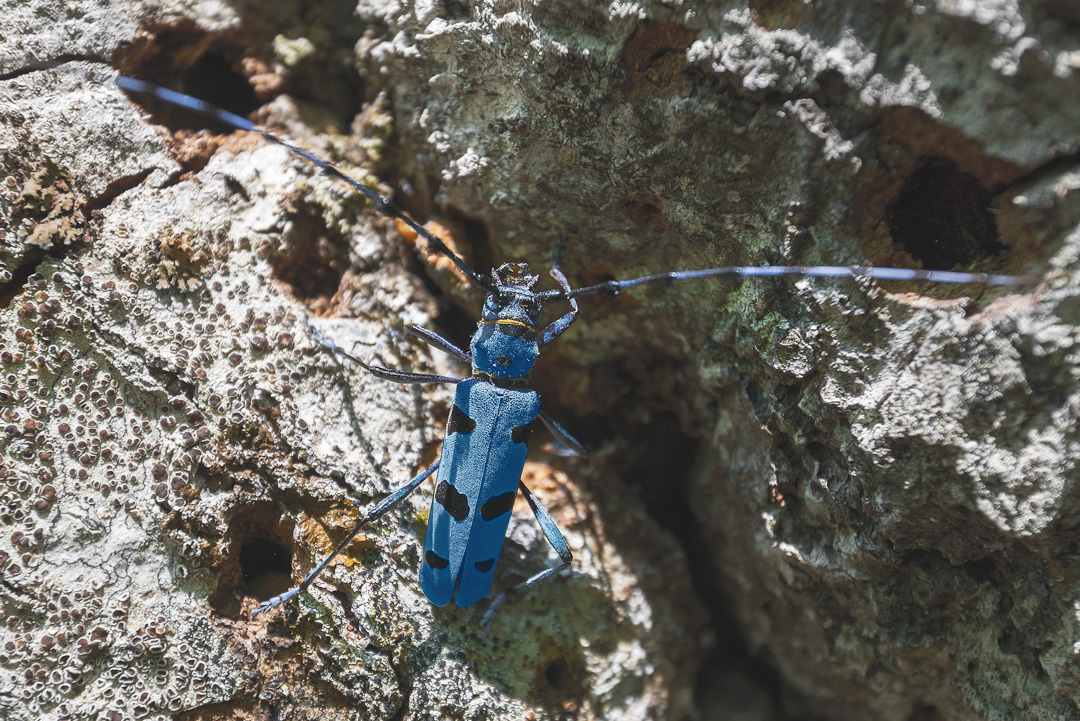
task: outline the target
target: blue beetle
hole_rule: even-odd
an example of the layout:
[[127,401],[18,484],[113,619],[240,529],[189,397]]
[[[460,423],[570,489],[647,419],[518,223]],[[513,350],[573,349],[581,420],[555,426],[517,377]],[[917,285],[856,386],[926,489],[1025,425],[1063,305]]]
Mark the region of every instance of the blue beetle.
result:
[[[421,589],[433,604],[443,606],[453,597],[458,606],[469,606],[488,596],[522,472],[532,425],[540,411],[539,395],[524,385],[539,354],[538,329],[541,304],[528,295],[505,294],[488,296],[483,317],[470,345],[473,377],[458,383],[449,415],[425,543],[424,559],[420,574]],[[523,264],[505,265],[495,275],[498,286],[529,290],[536,279]],[[567,550],[566,564],[572,560]]]
[[[534,494],[520,480],[533,423],[539,418],[571,454],[584,455],[584,448],[541,409],[539,395],[525,384],[543,345],[553,340],[570,326],[578,311],[577,299],[570,297],[571,310],[541,331],[540,320],[544,295],[532,290],[538,279],[524,263],[507,263],[492,272],[493,283],[468,354],[432,331],[409,325],[409,332],[472,365],[472,376],[466,379],[407,372],[373,366],[348,353],[314,327],[307,326],[318,342],[376,376],[400,383],[457,383],[454,400],[449,414],[440,459],[362,517],[342,542],[308,574],[300,585],[262,603],[255,614],[272,609],[303,591],[367,524],[382,516],[437,471],[420,576],[421,587],[429,601],[441,607],[451,601],[464,608],[488,597],[518,489],[523,493],[546,537],[560,557],[560,563],[503,592],[492,603],[481,621],[488,626],[494,613],[509,595],[526,590],[569,567],[573,558],[564,536]],[[550,272],[565,292],[572,292],[559,266],[566,235],[558,243]]]

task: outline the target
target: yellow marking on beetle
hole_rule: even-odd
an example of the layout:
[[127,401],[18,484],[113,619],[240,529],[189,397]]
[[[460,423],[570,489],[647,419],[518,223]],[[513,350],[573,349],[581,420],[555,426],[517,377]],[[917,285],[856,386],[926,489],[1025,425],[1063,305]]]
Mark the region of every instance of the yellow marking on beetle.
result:
[[535,327],[521,321],[510,319],[499,319],[495,320],[490,320],[480,321],[480,325],[495,324],[507,324],[520,326],[530,330],[535,331]]
[[523,382],[528,380],[529,376],[513,378],[493,375],[479,370],[474,370],[472,374],[475,376],[482,376],[496,381],[505,382],[516,382],[520,381]]

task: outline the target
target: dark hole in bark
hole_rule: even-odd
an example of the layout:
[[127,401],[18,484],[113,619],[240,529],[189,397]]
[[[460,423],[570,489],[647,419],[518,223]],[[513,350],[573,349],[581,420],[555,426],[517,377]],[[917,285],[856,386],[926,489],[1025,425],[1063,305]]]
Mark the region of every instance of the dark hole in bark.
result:
[[293,585],[291,577],[292,553],[292,523],[281,518],[281,511],[275,502],[260,502],[240,511],[230,520],[227,533],[228,547],[232,550],[221,565],[217,588],[208,601],[216,613],[233,619],[241,615],[244,598],[254,598],[260,602],[280,594]]
[[998,233],[991,205],[994,196],[976,178],[960,170],[954,162],[944,158],[931,158],[917,168],[895,200],[887,207],[886,216],[896,247],[921,262],[925,269],[942,269],[963,268],[1007,250]]
[[197,62],[183,71],[181,78],[183,92],[245,117],[259,107],[260,103],[246,77],[232,69],[229,63],[223,56],[213,53],[206,53]]
[[274,278],[289,285],[297,298],[306,301],[321,299],[327,303],[339,288],[343,275],[349,264],[346,241],[328,227],[316,208],[302,207],[294,216],[294,233],[283,246],[281,254],[271,259]]
[[[183,93],[241,116],[246,117],[261,105],[246,77],[233,69],[224,56],[213,52],[209,52],[202,55],[198,61],[179,70],[168,67],[160,67],[160,63],[152,63],[135,72],[139,79],[157,83],[168,89]],[[228,134],[234,131],[232,126],[203,114],[158,100],[151,95],[132,93],[132,97],[150,113],[155,122],[165,126],[175,133],[181,130],[209,130],[218,134]]]
[[262,601],[286,591],[291,585],[291,552],[275,541],[264,539],[249,539],[241,546],[239,561],[246,588],[249,594]]
[[570,670],[566,662],[561,659],[557,659],[549,664],[545,670],[545,679],[551,688],[558,690],[562,690],[568,688],[571,681]]

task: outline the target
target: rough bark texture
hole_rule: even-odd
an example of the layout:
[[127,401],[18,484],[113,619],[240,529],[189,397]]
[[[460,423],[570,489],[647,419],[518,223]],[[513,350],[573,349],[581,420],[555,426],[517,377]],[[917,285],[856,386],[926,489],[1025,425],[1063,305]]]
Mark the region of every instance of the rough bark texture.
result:
[[[807,3],[363,2],[353,17],[350,4],[7,1],[0,4],[0,230],[0,622],[0,716],[13,719],[228,718],[412,719],[579,718],[1061,719],[1080,715],[1080,574],[1077,570],[1077,289],[1080,14],[1069,2]],[[485,637],[478,609],[430,608],[415,583],[430,489],[369,531],[319,584],[284,611],[251,621],[249,611],[311,568],[367,506],[436,458],[449,391],[394,386],[343,366],[306,336],[305,314],[341,344],[386,366],[447,373],[464,371],[397,336],[403,323],[439,324],[464,343],[481,299],[435,258],[420,263],[392,224],[287,153],[243,133],[191,132],[192,121],[149,102],[137,106],[110,83],[114,69],[224,103],[264,123],[370,177],[451,240],[478,269],[509,259],[544,267],[560,231],[574,230],[565,266],[574,285],[665,270],[742,263],[864,263],[1038,274],[1044,282],[1023,292],[845,281],[701,282],[585,302],[577,325],[547,351],[533,378],[547,408],[594,450],[589,460],[561,460],[537,448],[525,477],[565,530],[576,556],[574,573],[507,606]],[[506,584],[556,561],[522,505],[499,567]],[[78,60],[48,71],[35,63]]]

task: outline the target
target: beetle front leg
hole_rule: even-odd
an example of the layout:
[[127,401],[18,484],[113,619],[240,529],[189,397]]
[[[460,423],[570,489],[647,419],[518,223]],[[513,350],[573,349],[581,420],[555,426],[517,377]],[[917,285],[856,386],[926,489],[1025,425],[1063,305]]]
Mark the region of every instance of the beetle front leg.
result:
[[404,485],[386,497],[358,521],[343,540],[309,573],[299,585],[261,603],[257,609],[252,613],[252,617],[273,609],[281,605],[308,588],[319,574],[328,566],[331,561],[348,547],[354,538],[366,525],[379,519],[405,498],[418,488],[421,483],[434,473],[439,468],[439,460]]

